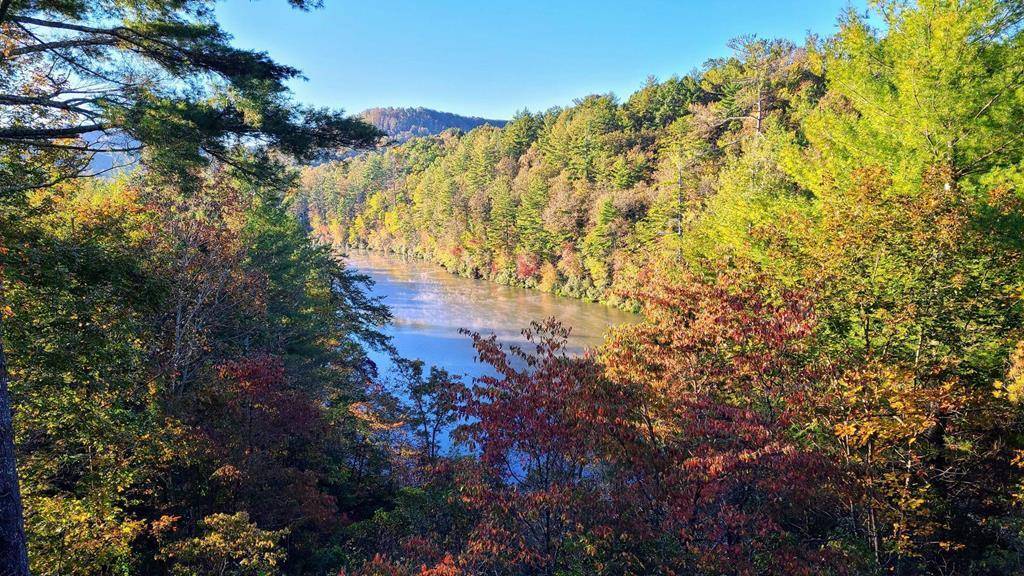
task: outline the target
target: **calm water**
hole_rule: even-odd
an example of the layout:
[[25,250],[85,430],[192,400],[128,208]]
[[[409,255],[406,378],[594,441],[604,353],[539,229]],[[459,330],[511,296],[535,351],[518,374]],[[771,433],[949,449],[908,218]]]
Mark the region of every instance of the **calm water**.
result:
[[[428,365],[443,367],[452,373],[474,376],[484,373],[486,369],[475,361],[475,354],[468,337],[459,333],[460,327],[486,334],[495,333],[503,343],[522,341],[521,331],[532,321],[553,316],[572,328],[569,344],[572,352],[580,352],[601,342],[606,329],[615,324],[637,321],[637,316],[606,306],[524,289],[506,287],[489,282],[458,277],[429,262],[380,252],[350,251],[346,258],[348,265],[376,281],[371,293],[381,296],[394,315],[394,324],[387,329],[399,353],[404,357],[421,359]],[[373,358],[385,372],[391,365],[378,353]]]

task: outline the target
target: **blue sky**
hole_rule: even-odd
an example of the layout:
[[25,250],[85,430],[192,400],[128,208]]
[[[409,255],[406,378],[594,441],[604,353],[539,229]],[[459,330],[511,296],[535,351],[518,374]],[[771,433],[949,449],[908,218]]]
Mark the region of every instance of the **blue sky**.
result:
[[[218,19],[239,46],[265,50],[280,62],[300,68],[308,79],[292,84],[300,101],[355,112],[374,106],[423,106],[457,113],[507,119],[518,109],[543,110],[588,94],[613,92],[623,98],[641,86],[649,75],[663,78],[688,72],[710,58],[728,54],[726,43],[732,37],[753,32],[762,37],[785,37],[801,43],[809,31],[823,36],[835,32],[837,18],[850,0],[739,0],[735,1],[629,0],[325,0],[325,7],[306,13],[289,8],[285,0],[226,0],[218,6]],[[853,6],[863,8],[864,0],[854,0]]]

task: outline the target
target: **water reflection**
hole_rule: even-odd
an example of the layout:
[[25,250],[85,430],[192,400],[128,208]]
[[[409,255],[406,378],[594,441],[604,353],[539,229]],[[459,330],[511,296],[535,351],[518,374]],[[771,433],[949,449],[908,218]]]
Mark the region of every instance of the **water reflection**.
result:
[[[486,334],[494,333],[505,343],[522,341],[521,332],[532,321],[554,316],[572,329],[569,345],[572,352],[577,353],[600,343],[607,328],[616,324],[636,321],[636,316],[610,307],[523,289],[506,287],[485,281],[462,278],[449,273],[439,266],[421,260],[378,252],[350,251],[345,258],[351,267],[371,277],[375,282],[371,293],[382,298],[394,315],[394,323],[388,330],[399,353],[404,357],[421,359],[427,364],[442,367],[452,373],[476,376],[485,372],[485,368],[474,360],[475,354],[468,337],[459,333],[460,327]],[[387,359],[378,354],[373,359],[386,371],[389,366]]]

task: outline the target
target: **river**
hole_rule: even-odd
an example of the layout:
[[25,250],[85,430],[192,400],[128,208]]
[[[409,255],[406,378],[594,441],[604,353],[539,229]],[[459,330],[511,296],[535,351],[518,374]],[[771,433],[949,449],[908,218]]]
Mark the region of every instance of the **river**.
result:
[[[465,278],[451,274],[438,265],[423,260],[375,251],[352,250],[345,256],[348,266],[374,279],[371,294],[381,297],[393,314],[393,323],[386,330],[402,357],[421,359],[427,364],[439,366],[452,373],[471,377],[486,373],[486,368],[475,361],[475,353],[468,336],[459,333],[460,327],[485,334],[495,333],[503,343],[522,342],[521,332],[532,321],[553,316],[572,328],[568,351],[576,353],[600,344],[607,329],[613,325],[637,321],[637,316],[611,307],[526,289],[503,286],[488,281]],[[390,362],[381,354],[371,354],[384,373],[390,369]]]

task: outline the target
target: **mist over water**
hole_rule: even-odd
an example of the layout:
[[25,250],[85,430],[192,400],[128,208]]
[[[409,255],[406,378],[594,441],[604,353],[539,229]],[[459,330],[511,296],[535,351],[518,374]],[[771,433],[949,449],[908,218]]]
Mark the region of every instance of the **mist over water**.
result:
[[[451,274],[438,265],[418,259],[374,251],[352,250],[345,255],[348,266],[374,279],[371,294],[381,297],[394,316],[393,324],[386,330],[400,354],[471,378],[486,373],[486,367],[475,361],[475,353],[469,337],[458,332],[462,327],[486,335],[493,333],[505,344],[524,342],[521,333],[533,321],[553,316],[572,328],[568,352],[578,353],[600,344],[607,329],[618,324],[638,321],[638,316],[607,306],[520,288],[507,287],[483,280],[468,279]],[[372,358],[385,376],[390,369],[390,362],[383,354],[373,353]]]

